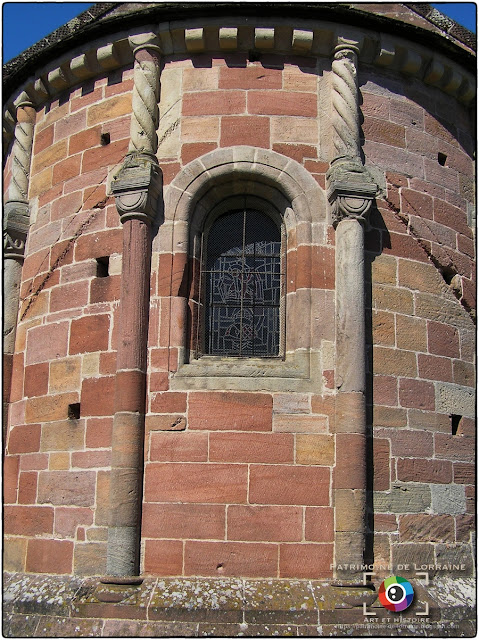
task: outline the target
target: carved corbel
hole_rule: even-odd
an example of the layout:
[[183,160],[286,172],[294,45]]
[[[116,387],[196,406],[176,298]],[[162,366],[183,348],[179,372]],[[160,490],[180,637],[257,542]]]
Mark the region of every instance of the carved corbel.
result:
[[28,203],[20,201],[8,201],[4,206],[4,218],[3,239],[4,259],[15,259],[23,262],[24,256],[25,245],[29,227],[29,218]]
[[132,219],[137,219],[150,224],[156,219],[157,205],[162,183],[161,171],[158,165],[158,161],[154,155],[146,152],[133,152],[126,155],[125,161],[117,175],[113,179],[111,186],[118,212],[122,223]]
[[359,222],[366,225],[369,211],[377,191],[376,185],[364,184],[336,183],[333,188],[328,193],[328,198],[331,206],[332,222],[335,229],[342,219],[355,219]]
[[329,184],[328,199],[331,207],[332,223],[335,228],[343,219],[355,219],[362,224],[367,225],[368,214],[372,203],[378,192],[378,188],[366,168],[359,163],[346,161],[334,163],[327,175]]

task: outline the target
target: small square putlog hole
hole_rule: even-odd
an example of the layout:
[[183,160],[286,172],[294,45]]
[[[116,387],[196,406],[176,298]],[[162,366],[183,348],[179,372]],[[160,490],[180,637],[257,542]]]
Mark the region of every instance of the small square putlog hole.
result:
[[80,419],[80,403],[74,403],[68,405],[68,419],[72,420],[76,420]]
[[462,420],[463,416],[455,414],[451,414],[450,419],[451,417],[451,431],[452,435],[462,435]]
[[97,269],[96,276],[100,278],[108,277],[109,275],[109,256],[104,256],[96,259],[97,265]]

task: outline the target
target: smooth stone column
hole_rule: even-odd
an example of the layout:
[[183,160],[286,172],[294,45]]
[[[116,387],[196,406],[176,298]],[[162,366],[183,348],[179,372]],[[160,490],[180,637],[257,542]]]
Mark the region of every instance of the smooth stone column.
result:
[[4,208],[3,227],[4,268],[3,275],[3,299],[4,303],[3,330],[3,349],[4,359],[3,364],[4,386],[3,410],[4,442],[6,433],[12,369],[18,314],[20,288],[25,246],[29,227],[29,215],[28,194],[32,149],[36,112],[34,107],[26,94],[22,94],[17,105],[17,122],[15,127],[11,166],[11,179]]

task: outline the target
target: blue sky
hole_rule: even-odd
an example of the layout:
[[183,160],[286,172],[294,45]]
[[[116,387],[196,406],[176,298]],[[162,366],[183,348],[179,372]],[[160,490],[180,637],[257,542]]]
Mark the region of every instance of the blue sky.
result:
[[[5,2],[2,7],[3,29],[3,64],[14,57],[50,33],[87,9],[93,3],[59,2]],[[436,8],[472,31],[476,33],[476,2],[454,2],[452,3],[432,3]]]

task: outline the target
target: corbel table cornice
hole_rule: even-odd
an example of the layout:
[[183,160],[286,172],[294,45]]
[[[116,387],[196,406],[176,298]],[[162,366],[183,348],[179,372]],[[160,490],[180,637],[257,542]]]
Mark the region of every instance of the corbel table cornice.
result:
[[158,46],[163,56],[248,51],[318,57],[331,57],[336,46],[347,40],[356,43],[359,62],[421,80],[454,97],[468,107],[476,96],[476,82],[473,75],[451,59],[417,43],[398,37],[348,25],[343,26],[330,22],[299,20],[293,28],[285,19],[266,21],[252,18],[233,17],[227,25],[214,18],[196,19],[189,21],[174,21],[157,24],[148,24],[130,31],[121,31],[106,38],[93,40],[87,52],[77,46],[67,55],[45,66],[21,85],[15,93],[6,99],[3,114],[3,132],[6,145],[12,139],[15,122],[15,109],[22,94],[26,94],[37,108],[83,82],[133,64],[133,54],[128,39],[147,30],[158,35]]

